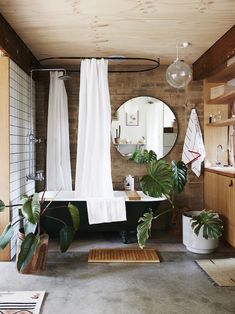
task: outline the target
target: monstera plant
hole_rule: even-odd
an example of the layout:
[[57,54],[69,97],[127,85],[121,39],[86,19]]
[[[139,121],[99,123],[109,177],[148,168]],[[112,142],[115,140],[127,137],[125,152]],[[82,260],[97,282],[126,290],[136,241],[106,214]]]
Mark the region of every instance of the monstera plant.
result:
[[[47,210],[50,204],[50,203],[45,206],[43,196],[39,200],[39,194],[36,193],[32,196],[24,195],[21,200],[22,204],[14,205],[5,205],[3,201],[0,200],[0,212],[7,208],[19,207],[19,219],[13,223],[8,223],[0,236],[0,248],[4,249],[10,241],[14,234],[14,225],[15,225],[21,222],[23,225],[23,237],[20,249],[17,259],[17,268],[19,272],[24,272],[24,269],[31,263],[35,253],[40,244],[41,236],[45,235],[45,231],[41,229],[41,224],[43,217],[49,219],[53,222],[60,225],[60,234],[59,239],[61,252],[65,252],[70,245],[74,237],[76,231],[79,227],[80,221],[78,208],[69,202],[66,208],[71,218],[71,226],[69,225],[63,220],[51,216],[47,214]],[[56,207],[52,208],[50,206],[50,210],[57,209]],[[40,255],[39,260],[43,258]],[[36,260],[35,264],[39,263]]]
[[183,192],[185,186],[187,182],[187,167],[183,161],[172,161],[170,165],[163,160],[156,160],[148,163],[147,168],[147,175],[143,176],[140,182],[141,187],[144,193],[152,197],[160,197],[165,196],[170,203],[170,207],[164,211],[158,214],[153,212],[151,208],[149,212],[148,212],[143,215],[139,220],[139,224],[137,228],[137,237],[140,248],[144,248],[147,240],[151,234],[151,228],[153,220],[157,220],[160,216],[169,212],[176,211],[175,204],[175,194]]
[[157,156],[155,152],[153,150],[149,150],[149,151],[145,149],[146,150],[142,150],[138,148],[133,152],[132,156],[128,159],[130,160],[140,164],[145,163],[149,163],[155,160],[157,160]]
[[223,223],[222,221],[217,214],[210,211],[202,210],[199,215],[193,215],[191,221],[191,227],[193,228],[194,232],[197,236],[199,235],[199,231],[202,230],[203,237],[206,239],[210,238],[213,239],[217,239],[221,237],[223,233]]

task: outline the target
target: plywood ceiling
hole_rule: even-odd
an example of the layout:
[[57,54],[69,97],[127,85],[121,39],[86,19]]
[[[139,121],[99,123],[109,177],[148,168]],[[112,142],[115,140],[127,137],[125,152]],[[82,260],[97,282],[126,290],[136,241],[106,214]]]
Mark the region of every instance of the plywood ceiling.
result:
[[162,64],[170,64],[175,58],[175,47],[177,42],[187,41],[191,43],[190,47],[181,51],[181,55],[187,62],[192,63],[229,29],[235,24],[235,0],[100,0],[0,0],[0,12],[38,59],[60,56],[99,56],[122,55],[130,57],[142,57],[155,58],[160,57]]

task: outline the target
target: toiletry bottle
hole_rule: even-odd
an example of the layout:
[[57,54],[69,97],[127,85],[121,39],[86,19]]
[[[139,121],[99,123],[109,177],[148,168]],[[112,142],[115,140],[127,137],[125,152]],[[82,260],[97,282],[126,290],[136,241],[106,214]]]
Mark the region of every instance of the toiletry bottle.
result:
[[134,191],[134,177],[130,177],[132,178],[129,180],[131,180],[130,189],[132,191]]
[[221,117],[221,112],[219,110],[216,116],[216,120],[219,121],[221,121],[222,115]]
[[213,118],[211,113],[209,116],[209,123],[212,123],[212,118]]
[[130,175],[126,176],[126,177],[124,181],[124,186],[125,190],[129,190],[130,192],[131,188],[131,180],[132,176]]

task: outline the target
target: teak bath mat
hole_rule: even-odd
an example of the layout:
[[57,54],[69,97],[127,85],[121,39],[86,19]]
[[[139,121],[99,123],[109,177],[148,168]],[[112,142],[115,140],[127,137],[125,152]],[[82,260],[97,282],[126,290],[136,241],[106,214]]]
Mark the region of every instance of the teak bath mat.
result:
[[225,259],[214,259],[196,260],[196,262],[208,275],[214,282],[220,286],[235,286],[235,258],[227,258]]
[[16,314],[14,313],[21,314],[30,314],[28,313],[35,314],[39,314],[45,293],[45,291],[0,291],[0,313],[5,314]]
[[141,262],[146,263],[156,263],[160,262],[160,260],[156,252],[156,250],[152,249],[123,249],[120,248],[116,249],[94,249],[90,250],[88,260],[88,262],[92,263],[97,263],[118,262],[139,263]]

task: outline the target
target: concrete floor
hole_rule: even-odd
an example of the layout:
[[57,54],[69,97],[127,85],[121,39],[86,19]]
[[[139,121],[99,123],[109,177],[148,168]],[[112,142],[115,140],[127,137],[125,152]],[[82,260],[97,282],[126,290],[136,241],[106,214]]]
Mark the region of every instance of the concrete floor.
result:
[[[235,313],[235,287],[217,287],[198,266],[193,260],[206,257],[187,252],[182,244],[180,239],[172,236],[155,235],[147,245],[157,249],[161,258],[162,262],[158,264],[87,264],[88,249],[98,247],[114,247],[127,246],[120,243],[119,237],[115,234],[91,234],[89,235],[81,235],[79,240],[74,242],[69,252],[64,254],[59,254],[55,242],[51,242],[48,260],[48,269],[44,275],[22,275],[17,273],[14,262],[0,262],[0,290],[45,290],[47,294],[42,310],[42,314],[143,314],[199,314],[212,314]],[[209,257],[235,257],[235,250],[221,244],[218,251]],[[137,244],[129,244],[128,247],[135,247]]]

